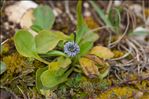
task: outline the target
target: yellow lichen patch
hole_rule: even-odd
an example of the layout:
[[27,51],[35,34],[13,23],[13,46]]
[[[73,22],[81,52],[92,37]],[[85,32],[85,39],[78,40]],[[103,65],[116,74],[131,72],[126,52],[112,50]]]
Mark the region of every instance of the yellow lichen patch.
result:
[[14,74],[15,73],[19,73],[23,71],[25,69],[23,68],[29,67],[27,61],[27,59],[25,57],[21,56],[17,53],[14,53],[8,56],[6,56],[3,58],[3,62],[6,64],[7,68],[7,73]]
[[85,21],[87,25],[90,29],[94,29],[100,27],[98,25],[92,17],[87,17],[86,16]]
[[122,98],[127,99],[134,99],[133,96],[133,94],[138,92],[138,91],[132,88],[128,87],[116,87],[111,89],[107,91],[106,91],[103,93],[99,95],[97,99],[124,99]]

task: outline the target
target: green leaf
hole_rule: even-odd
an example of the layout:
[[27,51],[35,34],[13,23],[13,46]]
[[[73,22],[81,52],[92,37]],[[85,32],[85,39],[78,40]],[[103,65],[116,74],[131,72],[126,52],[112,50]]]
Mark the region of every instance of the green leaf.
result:
[[[92,44],[93,43],[98,39],[98,35],[92,32],[87,32],[90,31],[90,30],[85,23],[83,19],[82,12],[82,1],[80,1],[82,0],[78,1],[77,8],[77,27],[76,38],[76,42],[80,45],[78,46],[82,46],[83,43],[85,46],[85,43],[91,42],[90,47]],[[87,49],[89,49],[88,47]]]
[[87,32],[87,28],[88,29],[83,19],[82,12],[82,0],[79,0],[77,6],[77,27],[76,38],[76,42],[79,43],[81,39],[85,32]]
[[110,21],[115,30],[116,32],[117,30],[117,34],[119,29],[121,19],[120,12],[118,8],[113,8],[115,9],[111,9],[109,13],[108,18]]
[[96,11],[97,13],[107,26],[112,28],[113,26],[112,27],[111,23],[108,18],[104,13],[102,9],[99,7],[98,7],[96,3],[93,2],[95,1],[90,1],[91,4]]
[[44,30],[40,32],[35,38],[37,50],[38,53],[45,53],[55,48],[60,40],[64,40],[68,39],[68,36],[67,36],[61,32],[57,31],[52,31]]
[[71,59],[68,57],[64,58],[66,57],[60,57],[57,59],[58,63],[59,61],[60,67],[65,68],[71,64]]
[[88,53],[89,51],[93,46],[93,42],[86,42],[80,45],[80,51],[79,55],[82,56]]
[[49,51],[45,54],[40,56],[46,57],[53,56],[68,56],[66,54],[60,51],[56,50],[50,50],[52,51]]
[[14,37],[14,40],[17,51],[22,55],[26,57],[34,57],[36,53],[36,47],[34,38],[31,33],[24,29],[20,29],[22,30],[17,31]]
[[[83,36],[82,40],[83,39],[81,42],[81,43],[88,42],[96,42],[94,41],[98,40],[99,37],[98,34],[97,34],[93,32],[88,32]],[[88,31],[89,31],[89,30],[88,29]]]
[[60,69],[60,65],[59,62],[55,61],[53,62],[52,62],[48,65],[49,67],[49,71],[58,71]]
[[[59,80],[60,79],[62,78],[59,78],[58,81],[55,73],[48,70],[47,70],[43,72],[40,78],[43,85],[44,86],[50,89],[56,86],[63,81]],[[65,79],[64,78],[64,80],[65,80]]]
[[33,25],[31,26],[32,30],[33,30],[38,33],[39,32],[43,29],[41,27],[36,25]]
[[48,69],[48,67],[43,67],[45,68],[39,68],[36,72],[36,87],[39,92],[40,92],[41,89],[45,89],[43,85],[42,84],[40,77],[42,73]]
[[141,30],[143,31],[135,31],[130,33],[131,36],[134,36],[132,35],[137,36],[144,36],[149,35],[149,31],[143,30],[145,31]]
[[22,30],[17,31],[14,37],[14,41],[17,51],[22,55],[26,57],[31,57],[35,58],[40,61],[46,64],[48,64],[48,62],[39,57],[37,53],[36,48],[35,39],[31,33],[24,29],[20,29]]
[[[97,40],[98,40],[99,37],[98,34],[94,33],[95,32],[86,32],[82,38],[82,40],[81,40],[79,45],[81,46],[83,44],[87,42],[92,42],[93,43]],[[87,30],[89,31],[89,29]]]
[[34,23],[34,25],[36,25],[44,29],[51,29],[54,23],[55,19],[55,17],[52,10],[49,6],[45,5],[43,5],[45,6],[41,5],[39,6],[35,9],[33,13],[35,18]]
[[[95,33],[91,32],[86,32],[82,38],[82,39],[79,44],[80,48],[80,54],[78,55],[82,56],[86,54],[87,52],[88,54],[88,51],[93,47],[93,43],[100,37]],[[90,30],[88,29],[87,29],[88,31]]]
[[55,72],[57,76],[57,77],[63,75],[64,73],[68,68],[71,63],[71,62],[70,58],[61,56],[62,57],[57,58],[57,61],[55,62],[51,62],[49,65],[49,71],[55,71]]
[[[50,89],[54,88],[55,87],[61,83],[65,82],[66,81],[68,76],[72,71],[71,69],[69,70],[64,74],[60,76],[56,76],[58,75],[56,71],[48,70],[44,71],[41,76],[41,80],[43,85],[44,86]],[[60,72],[61,72],[61,70],[57,71]],[[64,70],[63,68],[62,70]],[[65,70],[66,72],[66,69]]]
[[4,62],[0,61],[0,75],[3,74],[6,70],[6,64]]
[[82,23],[82,26],[77,29],[76,36],[76,42],[79,44],[82,38],[84,37],[85,33],[87,33],[88,29],[89,30],[87,26],[86,25],[86,24],[83,25]]
[[59,57],[56,62],[51,62],[49,65],[49,69],[42,73],[41,78],[42,83],[44,87],[51,89],[55,87],[61,83],[65,82],[67,79],[67,78],[72,71],[73,69],[72,67],[70,70],[68,65],[72,62],[71,61],[69,58]]
[[45,96],[45,99],[48,99],[49,95],[51,95],[50,91],[51,93],[51,90],[50,89],[44,90],[46,89],[42,89],[41,88],[40,93]]
[[83,17],[82,14],[82,0],[79,0],[77,6],[77,28],[79,29],[84,23]]

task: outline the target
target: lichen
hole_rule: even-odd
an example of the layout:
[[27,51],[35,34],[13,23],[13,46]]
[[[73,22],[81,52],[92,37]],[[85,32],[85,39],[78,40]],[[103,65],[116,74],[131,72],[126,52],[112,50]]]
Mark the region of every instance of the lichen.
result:
[[134,89],[129,87],[116,87],[114,88],[113,88],[100,94],[98,98],[96,99],[119,99],[120,98],[121,99],[125,97],[125,99],[134,99],[129,97],[132,97],[134,92],[136,92],[138,91]]

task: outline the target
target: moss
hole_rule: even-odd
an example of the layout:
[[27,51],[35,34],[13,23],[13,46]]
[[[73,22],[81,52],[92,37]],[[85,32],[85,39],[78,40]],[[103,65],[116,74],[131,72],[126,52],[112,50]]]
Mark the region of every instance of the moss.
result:
[[92,83],[88,81],[84,81],[86,82],[82,82],[80,85],[80,86],[83,90],[85,92],[89,94],[87,95],[92,95],[95,91],[93,83]]
[[149,90],[149,81],[148,80],[144,80],[142,81],[141,81],[137,83],[134,84],[134,87],[140,90]]
[[5,42],[5,43],[1,45],[1,57],[3,57],[3,56],[11,54],[14,50],[15,48],[14,47],[14,43],[12,38],[11,38],[6,41]]
[[35,99],[39,98],[40,96],[42,99],[42,96],[37,93],[35,86],[35,73],[37,68],[45,66],[42,63],[36,60],[27,58],[20,55],[15,50],[15,52],[9,55],[5,56],[3,56],[2,60],[4,61],[7,66],[7,70],[2,76],[1,74],[1,78],[0,83],[1,81],[2,85],[9,87],[16,95],[22,96],[22,92],[21,92],[19,88],[23,91],[23,93],[30,95],[29,96],[34,98]]
[[30,67],[32,65],[30,65],[28,60],[26,60],[28,59],[22,56],[17,53],[12,53],[11,55],[3,57],[3,61],[7,66],[7,73],[10,74],[15,74],[20,73],[25,70],[26,67]]
[[34,60],[32,65],[37,69],[40,68],[47,66],[45,64],[37,60]]
[[3,45],[1,49],[2,49],[2,53],[7,53],[9,51],[10,47],[10,45],[6,43],[6,44]]

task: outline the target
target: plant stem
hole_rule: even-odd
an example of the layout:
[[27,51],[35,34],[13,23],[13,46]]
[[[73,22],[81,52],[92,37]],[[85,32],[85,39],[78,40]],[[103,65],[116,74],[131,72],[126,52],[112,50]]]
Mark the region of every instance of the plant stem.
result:
[[38,60],[48,65],[49,63],[50,62],[43,60],[45,59],[39,58],[35,58]]
[[41,58],[39,55],[35,55],[35,57],[34,58],[48,65],[49,63],[49,62]]

